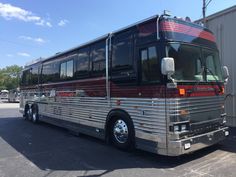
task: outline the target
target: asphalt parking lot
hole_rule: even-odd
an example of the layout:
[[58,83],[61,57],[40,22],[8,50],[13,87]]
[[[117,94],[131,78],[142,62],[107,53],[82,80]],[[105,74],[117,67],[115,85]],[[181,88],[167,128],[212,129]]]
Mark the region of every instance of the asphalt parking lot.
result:
[[178,176],[183,177],[194,176],[235,176],[236,172],[236,131],[232,129],[231,137],[217,145],[195,152],[195,153],[179,157],[170,157],[162,156],[138,150],[131,152],[125,152],[118,150],[102,141],[85,135],[75,136],[71,134],[66,130],[42,122],[36,125],[22,119],[21,115],[18,111],[18,103],[0,103],[0,177],[31,176],[58,176],[62,177],[67,176],[69,177],[90,176]]

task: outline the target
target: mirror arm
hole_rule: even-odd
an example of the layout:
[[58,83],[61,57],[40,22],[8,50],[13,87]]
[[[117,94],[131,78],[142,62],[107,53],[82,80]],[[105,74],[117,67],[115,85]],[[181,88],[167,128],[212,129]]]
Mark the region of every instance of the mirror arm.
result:
[[175,80],[170,73],[169,75],[168,73],[167,78],[173,82],[174,84],[175,82]]
[[177,88],[177,84],[175,80],[170,73],[169,75],[168,73],[167,77],[170,81],[171,79],[171,83],[167,83],[167,88]]

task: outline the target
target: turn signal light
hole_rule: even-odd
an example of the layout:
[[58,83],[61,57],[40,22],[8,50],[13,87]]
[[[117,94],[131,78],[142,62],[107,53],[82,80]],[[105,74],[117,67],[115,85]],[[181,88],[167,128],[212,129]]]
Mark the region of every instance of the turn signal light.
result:
[[222,94],[226,93],[225,92],[225,89],[223,87],[222,89]]
[[184,96],[186,92],[185,93],[185,89],[179,89],[179,94],[182,96]]

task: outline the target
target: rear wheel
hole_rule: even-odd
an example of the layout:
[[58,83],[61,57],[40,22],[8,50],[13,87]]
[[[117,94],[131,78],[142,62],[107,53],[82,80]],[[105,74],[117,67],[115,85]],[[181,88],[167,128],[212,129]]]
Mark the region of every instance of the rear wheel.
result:
[[33,108],[32,109],[31,120],[33,123],[37,123],[39,118],[38,113],[38,111],[36,107],[35,107]]
[[120,149],[127,150],[133,149],[134,145],[134,130],[132,121],[124,114],[120,114],[112,119],[112,121],[110,125],[110,135],[112,143],[118,148]]
[[24,117],[25,120],[30,120],[31,118],[31,108],[30,110],[29,106],[25,106],[25,110]]

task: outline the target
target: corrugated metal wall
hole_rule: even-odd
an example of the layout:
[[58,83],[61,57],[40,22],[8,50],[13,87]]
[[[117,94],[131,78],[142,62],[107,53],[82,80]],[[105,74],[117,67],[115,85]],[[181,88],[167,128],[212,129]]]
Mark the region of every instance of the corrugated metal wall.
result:
[[216,37],[217,42],[220,53],[222,64],[227,66],[229,68],[230,76],[228,83],[226,86],[226,93],[229,94],[227,97],[225,106],[228,117],[227,121],[229,126],[236,126],[236,109],[235,111],[236,103],[236,98],[235,94],[236,90],[236,40],[236,7],[229,12],[218,15],[209,18],[207,22],[207,27],[213,31]]

